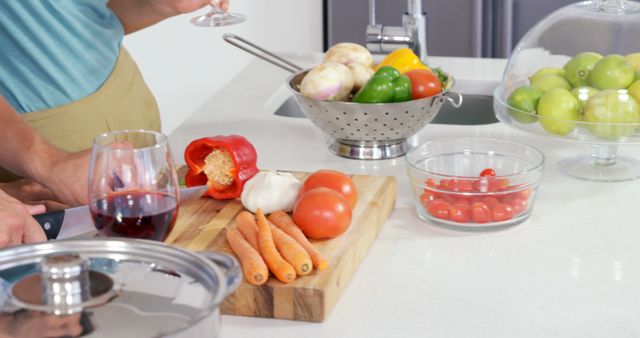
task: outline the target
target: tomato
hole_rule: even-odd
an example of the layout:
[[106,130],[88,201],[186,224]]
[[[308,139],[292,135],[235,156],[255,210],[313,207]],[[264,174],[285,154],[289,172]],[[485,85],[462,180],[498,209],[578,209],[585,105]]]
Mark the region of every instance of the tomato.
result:
[[472,204],[471,209],[471,218],[474,222],[479,223],[486,223],[490,221],[492,216],[491,211],[487,205],[485,203],[481,202],[477,202]]
[[532,190],[530,188],[526,188],[516,193],[517,196],[515,196],[524,200],[528,200],[532,194]]
[[425,188],[425,191],[421,194],[420,198],[422,205],[426,208],[431,202],[437,198],[438,198],[438,194],[434,192],[430,191],[427,191]]
[[527,210],[528,204],[527,200],[515,197],[509,203],[513,208],[515,216]]
[[495,197],[484,197],[483,200],[484,204],[488,206],[491,209],[497,205],[500,204],[499,200]]
[[293,213],[292,217],[294,221],[307,237],[315,239],[326,239],[333,238],[341,234],[349,227],[352,217],[352,210],[349,204],[343,195],[334,190],[328,188],[320,187],[306,192],[300,196],[294,207]]
[[495,171],[491,168],[487,168],[483,170],[482,170],[479,176],[483,177],[487,177],[487,176],[491,177],[496,176],[496,175]]
[[414,69],[404,74],[409,77],[411,81],[411,94],[413,99],[419,99],[428,97],[433,96],[438,94],[442,91],[442,87],[440,82],[436,75],[432,71],[424,69]]
[[350,177],[343,173],[335,170],[323,169],[325,170],[319,170],[314,172],[307,177],[302,186],[300,193],[301,195],[310,190],[320,187],[328,188],[336,191],[343,195],[353,210],[357,202],[357,192],[355,184]]
[[489,185],[488,187],[489,191],[500,191],[506,189],[504,188],[508,188],[510,183],[508,179],[504,178],[500,179],[500,178],[495,179],[493,178],[488,181]]
[[467,204],[461,203],[456,204],[451,207],[450,212],[450,219],[456,222],[465,223],[469,222],[471,219],[470,207],[467,201]]
[[429,204],[426,211],[434,217],[442,219],[449,219],[450,214],[451,204],[441,199],[435,199]]
[[510,219],[513,218],[514,214],[514,210],[512,206],[508,204],[499,204],[494,207],[493,206],[492,215],[492,220],[497,222],[501,221],[505,221]]

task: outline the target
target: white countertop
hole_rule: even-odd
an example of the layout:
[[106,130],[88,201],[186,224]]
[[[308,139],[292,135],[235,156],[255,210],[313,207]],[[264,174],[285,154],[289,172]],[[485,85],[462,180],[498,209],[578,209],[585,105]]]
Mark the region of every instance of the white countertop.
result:
[[[379,161],[360,161],[341,158],[328,151],[329,140],[306,119],[276,116],[272,114],[288,96],[284,82],[289,73],[256,59],[170,135],[175,157],[179,160],[187,144],[195,138],[223,134],[238,134],[247,137],[257,148],[260,168],[312,171],[323,168],[331,168],[354,174],[394,175],[399,183],[396,208],[325,322],[315,323],[227,316],[221,317],[224,337],[489,337],[640,337],[640,215],[639,211],[640,181],[613,183],[586,182],[565,176],[556,169],[558,161],[574,155],[588,153],[591,146],[528,134],[498,123],[480,126],[427,125],[411,142],[440,137],[485,136],[512,140],[536,146],[546,155],[545,171],[531,218],[508,231],[480,234],[455,233],[441,230],[419,219],[414,210],[403,158]],[[502,75],[505,60],[491,60],[435,57],[430,60],[431,65],[441,65],[458,79],[458,90],[463,93],[489,94]],[[626,145],[619,148],[619,154],[640,158],[640,147]],[[319,57],[290,56],[303,66],[315,63]]]

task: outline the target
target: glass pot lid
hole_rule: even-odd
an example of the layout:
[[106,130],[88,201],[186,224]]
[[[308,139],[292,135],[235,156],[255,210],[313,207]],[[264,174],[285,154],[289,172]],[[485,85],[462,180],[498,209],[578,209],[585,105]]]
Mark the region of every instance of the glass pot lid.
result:
[[[226,296],[239,284],[241,277],[238,264],[231,256],[214,253],[194,253],[154,241],[125,239],[117,240],[92,239],[82,240],[59,241],[9,248],[0,251],[0,275],[2,286],[0,294],[0,334],[13,335],[12,329],[22,333],[30,324],[34,331],[37,323],[41,330],[29,336],[42,337],[56,336],[57,323],[66,327],[68,336],[70,326],[78,336],[97,337],[156,337],[177,333],[192,327],[218,313],[217,308]],[[43,327],[42,323],[49,323],[51,327]],[[3,321],[12,325],[1,326]]]
[[507,63],[501,83],[494,92],[494,110],[498,119],[511,127],[548,137],[592,144],[592,153],[573,158],[560,163],[560,170],[569,175],[583,179],[601,181],[620,181],[640,178],[640,161],[616,155],[617,146],[629,143],[640,144],[640,38],[640,3],[626,0],[600,0],[579,2],[564,7],[552,13],[527,32],[515,48]]

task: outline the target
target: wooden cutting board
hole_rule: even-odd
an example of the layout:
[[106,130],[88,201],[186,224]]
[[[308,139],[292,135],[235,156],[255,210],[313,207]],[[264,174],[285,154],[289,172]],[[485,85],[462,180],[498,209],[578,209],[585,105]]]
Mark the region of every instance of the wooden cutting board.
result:
[[[321,272],[314,271],[311,275],[299,277],[292,283],[285,285],[271,276],[268,282],[261,286],[254,286],[243,281],[237,290],[225,300],[221,308],[223,314],[284,319],[317,322],[322,322],[328,315],[395,206],[397,183],[395,177],[352,175],[359,194],[358,203],[353,211],[352,223],[346,232],[333,239],[313,242],[326,257],[330,265],[329,269]],[[196,251],[206,250],[232,253],[225,239],[224,228],[233,223],[234,216],[244,209],[239,200],[219,201],[208,198],[202,198],[180,206],[178,219],[166,243],[172,244]],[[292,173],[302,181],[308,173]]]

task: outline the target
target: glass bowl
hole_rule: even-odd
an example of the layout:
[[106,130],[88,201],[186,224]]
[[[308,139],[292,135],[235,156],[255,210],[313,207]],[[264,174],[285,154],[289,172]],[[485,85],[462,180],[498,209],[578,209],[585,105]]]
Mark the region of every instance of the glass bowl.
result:
[[488,231],[505,229],[522,222],[530,216],[544,168],[544,155],[535,148],[520,143],[488,138],[444,138],[429,141],[411,149],[405,157],[408,175],[414,196],[416,210],[420,218],[438,226],[452,230],[469,231]]
[[528,132],[559,139],[592,144],[592,153],[573,157],[560,162],[559,167],[562,172],[571,176],[592,181],[621,181],[640,178],[640,163],[637,159],[617,156],[618,145],[640,143],[640,38],[640,3],[622,0],[581,1],[561,8],[544,19],[531,29],[517,45],[508,61],[501,83],[494,92],[494,110],[498,119],[509,126]]

